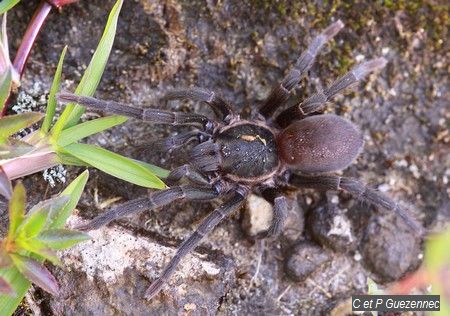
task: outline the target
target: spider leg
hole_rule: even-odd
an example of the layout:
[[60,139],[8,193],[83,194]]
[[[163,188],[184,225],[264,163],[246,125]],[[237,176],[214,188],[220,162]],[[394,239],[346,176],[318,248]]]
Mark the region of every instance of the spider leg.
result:
[[205,116],[199,114],[167,111],[153,108],[140,108],[134,107],[118,102],[101,100],[91,97],[77,95],[69,93],[62,92],[57,95],[58,100],[64,102],[72,102],[101,111],[139,119],[145,121],[149,121],[154,123],[176,125],[184,125],[199,126],[206,130],[210,130],[214,124],[214,122],[210,120]]
[[96,217],[89,222],[80,226],[76,227],[76,229],[85,231],[97,229],[107,224],[116,219],[121,218],[130,214],[161,207],[179,199],[196,200],[210,200],[216,198],[219,194],[218,190],[212,187],[200,187],[189,185],[184,186],[175,186],[167,189],[154,192],[148,197],[135,199],[121,204]]
[[167,183],[172,183],[180,181],[183,177],[187,179],[193,183],[204,185],[208,185],[209,184],[209,180],[201,173],[195,169],[195,168],[188,164],[183,165],[172,170],[166,179]]
[[259,239],[264,238],[275,238],[279,236],[284,227],[287,218],[288,212],[288,208],[287,199],[278,189],[274,188],[270,188],[263,191],[262,194],[265,199],[273,204],[273,217],[272,222],[268,230],[258,234],[256,237]]
[[174,90],[168,92],[163,98],[163,100],[173,100],[188,99],[201,102],[205,102],[207,104],[212,108],[216,115],[226,122],[229,122],[231,118],[235,115],[233,110],[231,106],[225,100],[218,96],[215,92],[202,88],[194,87],[194,88]]
[[193,141],[198,140],[205,133],[198,131],[189,131],[187,132],[182,132],[176,135],[170,136],[166,138],[156,141],[152,145],[157,148],[166,151],[171,151],[186,145]]
[[289,98],[291,90],[298,84],[312,65],[317,55],[323,46],[335,36],[345,25],[339,20],[326,28],[325,30],[312,40],[306,51],[302,53],[293,68],[286,76],[281,83],[274,88],[259,111],[266,118],[270,117],[278,107],[283,106]]
[[384,67],[387,62],[385,58],[377,58],[358,65],[341,77],[336,80],[327,88],[314,94],[301,103],[291,107],[283,111],[277,116],[276,121],[280,127],[286,127],[295,120],[302,119],[308,115],[323,109],[324,105],[333,97],[345,89],[355,85],[370,73]]
[[336,190],[345,191],[357,198],[377,207],[381,207],[394,212],[403,219],[405,223],[409,226],[420,236],[424,236],[424,229],[409,213],[409,212],[389,197],[382,193],[373,189],[367,187],[361,182],[355,179],[332,175],[307,176],[294,174],[289,179],[290,184],[300,187],[305,187],[323,190]]
[[244,192],[237,190],[218,208],[213,211],[204,219],[195,232],[186,239],[183,242],[178,249],[175,254],[159,277],[153,282],[147,290],[145,295],[147,299],[150,299],[156,295],[175,271],[182,258],[195,249],[204,236],[214,229],[222,220],[238,208],[244,200],[247,194],[246,190],[241,190]]

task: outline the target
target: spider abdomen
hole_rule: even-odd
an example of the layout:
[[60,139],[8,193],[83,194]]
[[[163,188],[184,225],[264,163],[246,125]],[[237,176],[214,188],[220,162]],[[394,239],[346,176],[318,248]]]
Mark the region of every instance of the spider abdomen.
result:
[[215,142],[220,146],[220,153],[222,158],[220,168],[223,173],[244,181],[261,180],[269,176],[278,168],[279,162],[274,134],[268,128],[252,123],[244,123],[229,127],[219,132],[215,138]]
[[296,121],[289,126],[280,133],[277,138],[278,149],[281,160],[286,164],[291,166],[300,171],[307,173],[316,173],[329,172],[343,169],[349,165],[357,156],[362,148],[363,142],[362,135],[354,124],[347,120],[335,115],[329,114],[308,117],[302,120]]

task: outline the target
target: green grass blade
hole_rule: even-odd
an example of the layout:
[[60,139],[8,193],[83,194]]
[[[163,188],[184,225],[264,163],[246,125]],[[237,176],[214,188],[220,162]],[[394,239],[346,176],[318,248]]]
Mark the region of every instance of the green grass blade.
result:
[[58,157],[61,163],[61,164],[65,165],[78,166],[87,167],[91,167],[90,165],[83,161],[69,154],[58,151]]
[[17,295],[13,288],[12,287],[4,278],[0,277],[0,293],[7,295],[11,297],[13,297]]
[[43,229],[45,224],[46,224],[49,210],[47,209],[42,209],[41,211],[37,211],[31,214],[28,214],[17,229],[15,239],[18,235],[19,237],[28,238],[33,237],[39,234],[42,229]]
[[144,167],[132,160],[97,146],[86,144],[75,143],[65,147],[64,149],[70,154],[96,168],[123,180],[145,187],[161,189],[167,186],[153,173]]
[[[90,96],[94,94],[100,81],[110,54],[114,40],[117,26],[118,17],[124,0],[118,0],[115,4],[110,13],[102,36],[90,62],[75,92],[76,94]],[[64,127],[70,127],[76,124],[84,111],[84,107],[73,104],[68,104],[63,112],[63,114],[68,111],[69,115],[63,115],[60,120],[65,119],[60,124]]]
[[31,284],[17,269],[16,267],[12,267],[7,269],[0,269],[0,276],[8,282],[13,288],[17,295],[16,297],[12,297],[0,294],[0,315],[12,315],[15,310],[22,300],[25,294],[28,290]]
[[4,142],[7,137],[19,131],[24,128],[29,126],[41,120],[44,115],[42,113],[34,112],[28,112],[14,115],[9,115],[0,119],[0,142]]
[[[60,213],[63,212],[70,199],[70,197],[66,195],[59,195],[50,199],[40,202],[32,207],[27,213],[27,217],[33,216],[35,212],[36,213],[44,213],[48,214],[45,222],[42,228],[42,231],[46,231],[52,224],[55,219],[59,217]],[[30,236],[30,233],[25,235]],[[19,233],[22,234],[22,232]]]
[[162,178],[167,178],[170,172],[170,171],[167,170],[157,166],[141,161],[133,159],[131,159],[135,162],[147,169],[152,173],[156,175],[157,177]]
[[67,46],[65,46],[60,56],[60,57],[55,74],[50,91],[47,106],[46,115],[43,123],[41,129],[42,132],[46,133],[49,131],[55,112],[56,108],[56,104],[57,104],[55,95],[59,90],[61,78],[62,70],[63,63],[67,49]]
[[59,288],[56,280],[54,277],[41,263],[30,258],[15,254],[11,254],[11,257],[14,262],[15,266],[30,280],[37,285],[46,291],[53,295],[57,295],[59,292]]
[[4,160],[13,158],[24,155],[35,149],[35,147],[25,142],[12,138],[8,138],[5,142],[1,143],[0,141],[0,163],[1,165],[1,160]]
[[93,120],[85,122],[63,130],[57,140],[57,144],[62,147],[69,145],[69,144],[74,143],[86,137],[97,133],[117,125],[124,123],[128,118],[121,116],[114,115]]
[[56,251],[51,249],[44,243],[36,239],[19,238],[15,240],[15,245],[23,251],[24,250],[28,252],[26,256],[34,258],[41,261],[48,260],[55,265],[62,266],[62,262],[57,255]]
[[6,12],[16,5],[21,0],[5,0],[0,2],[0,14],[2,14]]
[[65,190],[59,195],[63,196],[67,196],[70,198],[68,202],[64,207],[63,210],[58,213],[54,218],[52,223],[47,228],[52,229],[62,228],[70,215],[77,204],[80,198],[85,186],[89,176],[89,172],[86,170],[67,186]]
[[70,248],[80,242],[85,241],[90,239],[90,236],[84,233],[72,230],[64,229],[53,229],[55,230],[50,230],[42,232],[36,239],[45,244],[50,248],[58,250]]
[[8,235],[8,239],[12,239],[16,232],[18,227],[20,226],[24,219],[25,214],[26,198],[26,193],[23,184],[19,181],[14,188],[11,200],[9,202],[9,222]]
[[71,111],[68,111],[67,109],[69,105],[68,104],[56,122],[51,130],[51,133],[52,139],[59,139],[59,137],[69,118]]
[[10,89],[11,89],[12,77],[12,72],[11,67],[12,66],[8,67],[6,72],[3,74],[1,79],[0,80],[0,112],[2,112],[5,105],[6,105],[6,101],[9,95]]

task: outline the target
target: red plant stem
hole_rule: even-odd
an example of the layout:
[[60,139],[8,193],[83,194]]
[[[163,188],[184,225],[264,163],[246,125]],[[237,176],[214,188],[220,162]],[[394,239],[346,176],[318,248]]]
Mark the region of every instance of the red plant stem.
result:
[[68,4],[73,3],[79,1],[77,0],[46,0],[48,3],[57,8],[60,8]]
[[[28,26],[24,36],[20,45],[17,51],[15,58],[13,62],[13,66],[17,72],[22,77],[24,69],[32,48],[41,29],[46,19],[52,8],[52,6],[44,0],[42,0],[34,14]],[[5,106],[0,114],[0,118],[4,116],[6,112],[11,99],[11,91],[9,91],[9,94],[5,101]]]
[[52,152],[42,152],[44,153],[39,153],[27,155],[9,160],[2,165],[2,170],[6,177],[11,180],[19,178],[41,171],[45,169],[50,168],[56,165],[60,162],[56,153]]
[[[31,50],[42,27],[53,6],[58,9],[68,4],[73,3],[79,0],[42,0],[35,12],[28,26],[24,36],[22,40],[21,44],[18,49],[13,63],[14,69],[19,73],[20,77],[22,77],[26,63],[30,54]],[[0,114],[0,118],[6,114],[7,107],[10,101],[11,90],[5,102],[5,106]]]
[[25,65],[30,54],[31,50],[42,27],[46,19],[52,8],[52,6],[44,0],[42,0],[38,7],[29,24],[26,31],[21,43],[20,47],[18,48],[17,53],[13,62],[13,65],[17,72],[22,76],[24,69]]

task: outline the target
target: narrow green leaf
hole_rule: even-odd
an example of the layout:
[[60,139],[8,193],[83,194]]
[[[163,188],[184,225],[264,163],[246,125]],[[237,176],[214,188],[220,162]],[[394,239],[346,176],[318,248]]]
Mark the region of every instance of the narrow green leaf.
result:
[[54,139],[58,139],[70,116],[71,112],[71,110],[67,110],[69,105],[67,105],[62,113],[56,122],[51,130],[52,138]]
[[6,105],[6,101],[9,95],[11,87],[12,81],[12,73],[11,66],[10,64],[6,71],[2,76],[0,79],[0,112],[3,111],[4,106]]
[[0,277],[0,294],[6,295],[7,296],[14,297],[17,295],[15,291],[7,280],[2,277]]
[[21,156],[26,154],[35,149],[35,147],[25,142],[12,138],[8,138],[5,142],[1,143],[0,144],[0,160],[9,159]]
[[[111,51],[115,36],[118,18],[123,2],[123,0],[118,0],[115,4],[110,13],[102,36],[90,62],[75,92],[76,94],[83,95],[92,96],[96,90],[101,78]],[[73,104],[68,104],[63,113],[69,112],[70,116],[68,117],[64,115],[60,119],[64,119],[61,124],[66,127],[74,126],[84,112],[84,107]]]
[[57,295],[59,292],[59,287],[56,280],[52,274],[40,263],[32,259],[22,256],[16,254],[12,254],[11,257],[14,263],[17,268],[26,278],[40,287],[46,291],[53,295]]
[[15,236],[19,236],[21,238],[31,238],[36,236],[40,233],[47,221],[49,209],[44,208],[31,214],[28,214],[22,222],[17,229]]
[[0,276],[9,283],[17,294],[14,298],[0,293],[0,315],[12,315],[12,314],[20,303],[22,301],[23,297],[28,290],[31,284],[18,270],[15,266],[13,266],[7,269],[0,269]]
[[112,127],[123,123],[129,119],[123,116],[113,115],[115,116],[110,116],[92,120],[73,126],[62,131],[57,141],[58,145],[63,147],[82,139],[86,137],[97,133]]
[[89,176],[89,172],[86,170],[81,174],[74,180],[66,188],[59,196],[67,196],[70,198],[68,202],[64,207],[62,211],[57,214],[53,221],[48,228],[51,229],[59,228],[63,227],[66,221],[76,206],[80,198],[85,186]]
[[20,0],[5,0],[0,2],[0,14],[2,14],[6,12],[16,5]]
[[133,159],[132,160],[150,171],[152,173],[156,175],[157,177],[162,178],[167,178],[170,173],[171,172],[167,170],[157,166],[141,161]]
[[144,187],[161,189],[167,186],[149,170],[132,160],[97,146],[86,144],[75,143],[64,148],[68,153],[98,169],[103,171],[116,177],[124,180]]
[[33,112],[20,113],[22,114],[10,115],[6,116],[0,119],[0,142],[5,140],[7,137],[19,131],[24,128],[29,126],[41,120],[44,115],[41,113]]
[[79,166],[90,167],[90,165],[83,161],[69,154],[65,153],[63,153],[57,150],[58,156],[61,162],[61,164],[66,165]]
[[71,247],[76,244],[90,239],[90,236],[84,233],[72,230],[64,229],[53,229],[55,230],[50,230],[42,232],[37,238],[37,239],[45,244],[49,247],[56,250],[65,249]]
[[26,194],[25,189],[22,183],[18,182],[15,187],[13,191],[12,197],[9,203],[9,220],[8,239],[12,239],[15,234],[18,227],[20,226],[24,219],[25,208],[26,202]]
[[41,261],[48,260],[54,264],[60,266],[62,265],[62,263],[54,250],[50,249],[46,244],[36,239],[23,239],[19,237],[14,241],[19,249],[19,250],[23,251],[25,250],[28,254],[29,257],[31,253],[38,256],[34,259],[38,259]]
[[64,59],[67,49],[67,44],[63,49],[57,67],[55,74],[50,91],[47,105],[47,109],[45,118],[41,128],[41,132],[47,133],[50,127],[55,113],[57,101],[55,96],[59,89],[60,85],[62,70],[63,63]]
[[67,195],[61,195],[41,202],[32,207],[28,213],[28,215],[32,214],[36,212],[48,212],[47,220],[44,226],[44,229],[48,228],[52,224],[55,219],[59,217],[60,213],[64,210],[64,208],[68,203],[70,199]]

